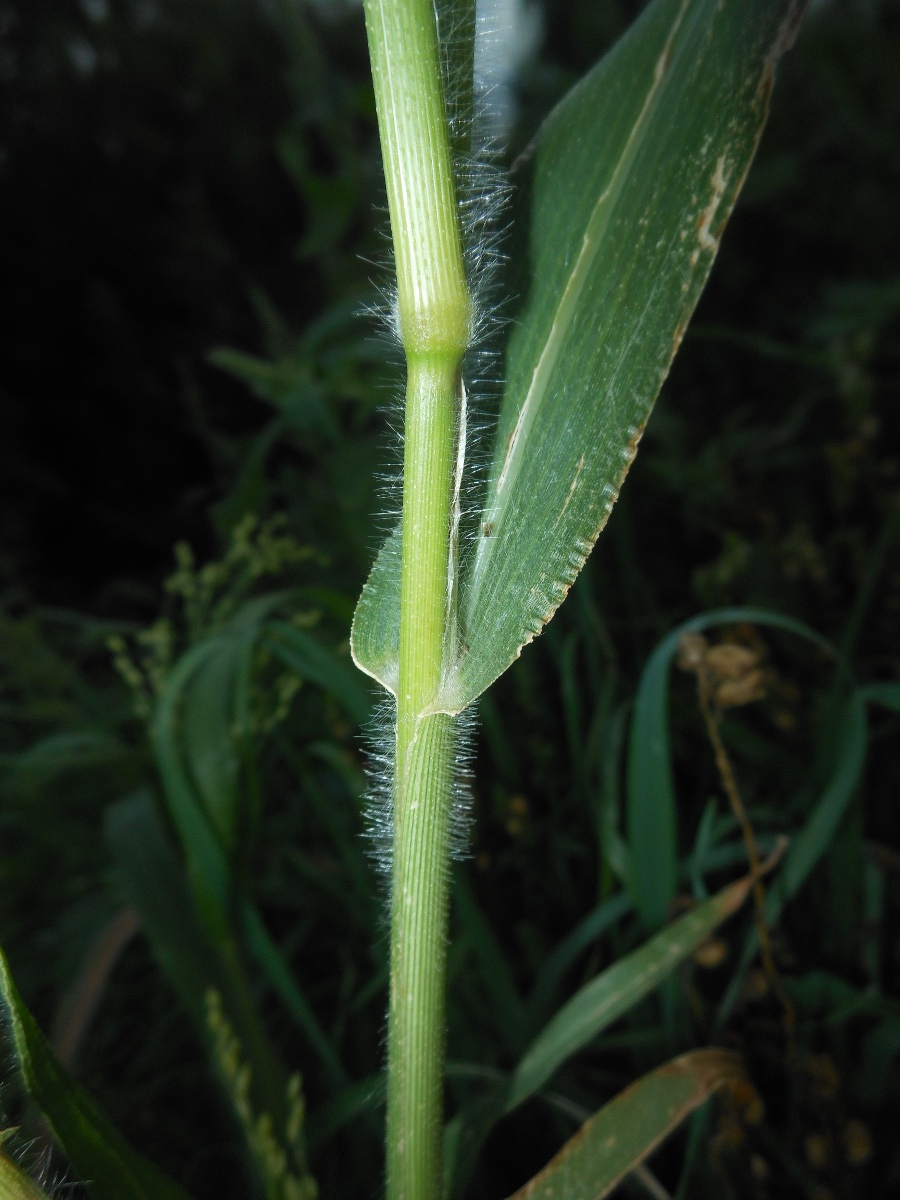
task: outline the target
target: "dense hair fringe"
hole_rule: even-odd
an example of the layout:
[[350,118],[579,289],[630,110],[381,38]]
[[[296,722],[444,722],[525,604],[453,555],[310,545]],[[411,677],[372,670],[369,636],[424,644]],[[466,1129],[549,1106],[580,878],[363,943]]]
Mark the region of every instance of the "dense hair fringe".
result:
[[[469,343],[462,365],[465,440],[463,481],[460,495],[459,566],[462,572],[481,531],[480,520],[487,480],[489,437],[496,422],[502,385],[499,348],[506,321],[499,280],[510,188],[501,165],[501,151],[496,134],[501,122],[494,106],[494,86],[487,71],[465,80],[453,76],[460,68],[461,56],[454,54],[461,40],[470,41],[470,32],[453,26],[461,10],[449,0],[435,0],[435,11],[443,57],[442,70],[451,138],[458,213],[468,287],[473,309]],[[368,795],[366,823],[371,857],[383,879],[389,879],[392,855],[396,709],[393,697],[385,696],[365,733],[368,746]],[[452,806],[451,851],[453,858],[464,858],[470,841],[472,764],[476,718],[474,706],[454,718],[455,747],[452,780],[449,784]],[[386,538],[396,527],[402,514],[403,398],[396,394],[385,415],[389,433],[388,467],[379,480],[380,532]],[[380,287],[378,302],[369,309],[402,359],[396,286]],[[474,51],[500,36],[499,30],[482,17],[476,25]]]
[[[366,835],[369,843],[369,856],[385,885],[389,886],[393,853],[393,817],[395,757],[396,704],[392,695],[385,694],[364,731],[364,738],[367,750],[367,789],[364,819]],[[448,781],[451,816],[449,835],[450,858],[456,862],[468,857],[471,837],[473,763],[477,725],[477,705],[472,705],[461,713],[447,718],[453,723],[453,759]]]

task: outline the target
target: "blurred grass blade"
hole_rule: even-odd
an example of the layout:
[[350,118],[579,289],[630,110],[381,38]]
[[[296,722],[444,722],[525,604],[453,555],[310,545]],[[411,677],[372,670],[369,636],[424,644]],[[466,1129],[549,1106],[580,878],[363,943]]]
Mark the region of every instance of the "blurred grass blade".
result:
[[749,877],[731,885],[651,939],[637,950],[621,959],[585,986],[558,1011],[524,1056],[513,1076],[507,1103],[508,1112],[540,1088],[563,1062],[594,1038],[652,990],[720,924],[738,909],[748,894],[751,884]]
[[[206,997],[211,988],[218,993],[247,1056],[254,1062],[254,1080],[272,1094],[258,1096],[260,1105],[273,1109],[282,1103],[283,1086],[273,1081],[272,1053],[249,1007],[240,1000],[246,986],[238,972],[233,944],[228,958],[195,916],[193,898],[178,861],[166,841],[150,795],[142,791],[111,807],[106,819],[106,837],[127,894],[139,912],[154,953],[204,1042],[209,1038]],[[343,1072],[332,1047],[274,943],[269,936],[256,909],[245,899],[241,899],[248,947],[266,971],[271,984],[335,1079],[343,1080]]]
[[311,1007],[296,983],[280,950],[269,934],[257,909],[249,901],[243,901],[241,908],[241,921],[249,949],[267,975],[269,981],[285,1008],[303,1030],[337,1084],[346,1082],[345,1072],[331,1043],[323,1031]]
[[519,1055],[525,1042],[526,1032],[524,1005],[517,989],[507,960],[475,898],[463,872],[457,871],[454,875],[453,900],[463,939],[468,943],[479,968],[479,974],[485,994],[491,1002],[494,1029],[512,1055]]
[[483,1146],[493,1128],[504,1116],[508,1085],[505,1079],[500,1083],[491,1086],[484,1092],[466,1103],[446,1124],[444,1130],[444,1200],[461,1200],[467,1194],[470,1181]]
[[[159,709],[165,709],[167,720],[165,730],[157,719],[157,746],[161,736],[167,750],[166,762],[180,813],[189,805],[199,806],[229,860],[235,854],[254,815],[248,811],[248,788],[242,786],[243,746],[251,734],[250,693],[256,648],[266,618],[290,598],[289,592],[275,592],[246,601],[223,627],[205,638],[179,660],[169,678]],[[199,843],[184,846],[197,862],[213,866],[213,852],[204,846],[196,821],[190,821],[191,837]],[[189,824],[174,814],[181,833]]]
[[[717,0],[655,0],[606,58],[568,94],[539,132],[533,155],[529,291],[510,342],[503,399],[483,509],[462,581],[460,658],[439,700],[442,711],[460,712],[497,678],[550,619],[577,575],[609,514],[651,409],[710,270],[723,228],[742,185],[765,121],[776,59],[788,47],[803,7],[801,0],[770,0],[724,5]],[[354,620],[353,651],[358,665],[392,691],[396,689],[399,534],[387,541],[367,582]]]
[[204,997],[210,987],[226,996],[228,989],[227,975],[205,929],[196,917],[192,896],[180,864],[164,836],[150,791],[143,790],[111,806],[105,816],[105,837],[127,897],[137,910],[154,955],[191,1018],[198,1033],[205,1040],[208,1034]]
[[355,670],[312,635],[283,621],[271,621],[266,625],[263,643],[272,655],[306,679],[316,684],[338,701],[357,726],[363,726],[371,713],[371,701],[368,689]]
[[861,699],[870,703],[876,703],[893,711],[900,714],[900,683],[874,683],[861,688],[858,693]]
[[460,178],[460,169],[470,168],[472,152],[470,133],[473,111],[473,73],[475,53],[476,11],[476,0],[450,0],[438,8],[442,48],[441,65],[443,80],[443,87],[458,193],[464,197],[467,183],[471,188],[471,182],[464,177]]
[[[867,744],[867,729],[862,689],[857,689],[848,698],[841,718],[837,725],[838,742],[834,752],[835,765],[832,776],[800,832],[792,838],[782,868],[768,892],[766,900],[766,921],[769,928],[778,921],[785,906],[800,890],[829,847],[861,778]],[[717,1014],[717,1022],[720,1026],[730,1013],[740,994],[746,970],[758,947],[758,934],[754,929],[749,936]]]
[[721,1049],[696,1050],[675,1059],[641,1078],[594,1115],[538,1175],[512,1196],[509,1200],[602,1200],[630,1173],[692,1112],[720,1088],[736,1084],[744,1077],[737,1056]]
[[203,921],[221,943],[230,937],[228,920],[231,886],[231,862],[241,843],[240,833],[247,829],[253,816],[248,810],[250,789],[242,787],[242,744],[250,731],[249,694],[255,650],[264,620],[290,597],[286,592],[259,597],[246,603],[221,630],[204,638],[180,657],[171,671],[153,714],[152,737],[166,802],[186,857],[190,879]]
[[184,761],[180,741],[182,695],[191,678],[216,652],[216,639],[206,639],[184,654],[172,670],[155,710],[152,729],[156,758],[167,805],[185,854],[190,880],[202,919],[217,941],[227,941],[230,931],[227,916],[230,894],[230,867],[222,844],[198,796]]
[[3,755],[2,761],[4,768],[12,770],[19,786],[36,788],[47,785],[55,776],[73,769],[97,768],[126,757],[128,748],[109,733],[86,731],[54,733],[42,738],[15,755]]
[[383,1072],[354,1082],[341,1089],[336,1095],[316,1108],[309,1116],[308,1140],[310,1149],[314,1150],[325,1141],[350,1123],[363,1116],[372,1116],[385,1106],[385,1077]]
[[[105,835],[126,892],[138,911],[154,955],[175,990],[201,1041],[210,1052],[213,1043],[209,1022],[209,995],[216,993],[224,1015],[239,1042],[244,1061],[249,1065],[248,1097],[256,1111],[270,1114],[276,1123],[284,1120],[287,1076],[277,1060],[254,1007],[247,1003],[248,987],[235,947],[216,947],[196,915],[192,896],[180,864],[164,836],[150,792],[142,791],[116,804],[107,813]],[[219,1072],[219,1084],[226,1083]]]
[[24,1004],[13,982],[5,956],[0,950],[0,999],[8,1013],[11,1046],[21,1071],[28,1092],[49,1123],[79,1177],[89,1182],[89,1190],[96,1200],[188,1200],[187,1193],[129,1146],[90,1096],[61,1066]]
[[629,884],[639,914],[647,931],[660,928],[665,922],[676,891],[679,858],[676,831],[678,827],[676,801],[670,752],[668,710],[668,680],[670,667],[683,635],[716,625],[746,622],[782,629],[803,637],[833,654],[831,645],[806,624],[764,610],[736,608],[703,613],[676,627],[656,647],[642,673],[636,697],[629,741],[626,809],[630,865]]
[[[277,605],[284,603],[285,595],[270,595],[249,603],[231,620],[228,631],[203,640],[182,656],[171,673],[155,713],[153,734],[166,800],[184,850],[188,872],[199,915],[219,951],[233,953],[232,919],[237,905],[249,949],[257,959],[286,1008],[305,1033],[335,1079],[344,1078],[337,1056],[252,903],[239,895],[226,849],[206,806],[201,802],[191,765],[198,746],[185,746],[182,716],[185,694],[190,694],[191,683],[221,655],[228,663],[228,688],[234,694],[227,710],[239,712],[246,704],[247,655],[253,648],[250,640],[260,636],[260,625]],[[206,733],[211,745],[234,731],[221,728]],[[209,710],[211,722],[221,724],[224,709],[215,705]],[[223,637],[237,639],[228,647],[223,654]]]
[[191,783],[195,788],[202,807],[227,855],[231,857],[240,841],[243,819],[240,782],[241,762],[237,744],[242,731],[238,715],[241,676],[249,670],[257,634],[255,629],[224,633],[213,636],[211,649],[185,683],[181,697],[179,748]]
[[864,704],[857,690],[848,698],[838,732],[838,742],[835,753],[836,764],[832,777],[799,834],[792,838],[783,866],[769,891],[766,909],[767,922],[771,925],[777,921],[786,902],[797,894],[830,844],[861,777],[867,746],[867,730]]
[[551,1001],[565,974],[577,957],[592,943],[614,926],[631,911],[633,905],[630,895],[625,892],[619,892],[602,903],[578,923],[575,927],[555,948],[543,964],[527,1005],[527,1010],[529,1025],[546,1013]]

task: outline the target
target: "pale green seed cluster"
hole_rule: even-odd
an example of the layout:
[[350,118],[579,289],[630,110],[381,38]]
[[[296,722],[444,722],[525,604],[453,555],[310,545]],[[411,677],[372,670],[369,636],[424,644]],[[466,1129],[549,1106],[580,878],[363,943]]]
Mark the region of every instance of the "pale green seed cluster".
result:
[[213,1054],[229,1093],[233,1108],[244,1130],[248,1145],[264,1182],[267,1200],[317,1200],[318,1189],[314,1179],[306,1172],[303,1139],[305,1107],[300,1074],[293,1075],[287,1084],[287,1104],[288,1110],[283,1139],[278,1138],[271,1113],[254,1114],[250,1099],[251,1067],[242,1057],[240,1044],[222,1010],[221,997],[212,989],[206,995],[207,1019],[213,1039]]
[[[155,703],[162,693],[171,668],[181,650],[224,627],[263,577],[277,578],[294,565],[312,560],[316,552],[284,532],[285,518],[279,515],[261,524],[251,513],[234,528],[225,556],[198,567],[192,549],[185,542],[175,545],[176,569],[164,584],[166,592],[175,600],[175,611],[162,617],[128,641],[119,633],[106,640],[116,670],[132,692],[133,711],[144,722],[150,721]],[[284,671],[266,682],[265,696],[259,696],[250,729],[235,731],[241,735],[270,732],[284,720],[303,681],[292,671]],[[314,608],[293,613],[290,623],[309,629],[320,621],[320,612]],[[257,674],[268,665],[268,656],[260,648],[256,665]]]
[[277,577],[290,566],[313,559],[315,553],[310,547],[301,545],[289,534],[282,531],[286,522],[284,517],[279,515],[261,524],[253,514],[247,514],[232,531],[230,544],[223,558],[197,567],[192,550],[185,542],[175,546],[176,569],[165,585],[166,591],[181,601],[191,640],[220,626],[235,610],[255,582],[264,577]]

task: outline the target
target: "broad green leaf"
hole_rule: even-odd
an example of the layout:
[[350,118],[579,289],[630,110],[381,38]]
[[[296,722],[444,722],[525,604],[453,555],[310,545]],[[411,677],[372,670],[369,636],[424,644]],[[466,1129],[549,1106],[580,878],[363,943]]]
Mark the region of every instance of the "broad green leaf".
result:
[[705,903],[653,937],[639,949],[621,959],[585,986],[555,1015],[524,1056],[513,1077],[507,1101],[507,1111],[511,1110],[542,1086],[565,1060],[589,1042],[652,990],[720,924],[740,907],[749,892],[752,880],[745,878],[724,889]]
[[734,608],[701,614],[676,627],[659,643],[647,663],[640,680],[630,732],[627,789],[628,838],[631,868],[628,882],[643,924],[649,931],[663,925],[675,894],[678,863],[676,799],[670,754],[668,720],[668,675],[682,636],[716,625],[746,622],[782,629],[803,637],[833,655],[832,645],[805,624],[765,610]]
[[[608,517],[656,397],[712,265],[722,231],[746,175],[765,120],[777,59],[789,43],[803,5],[797,0],[760,0],[723,4],[716,0],[655,0],[616,47],[564,100],[545,123],[533,150],[530,233],[530,285],[508,349],[506,381],[479,530],[463,559],[459,654],[439,702],[443,711],[458,712],[481,694],[539,632],[567,593]],[[393,691],[396,679],[399,540],[396,534],[378,559],[363,594],[353,628],[357,664]]]
[[462,625],[468,648],[459,665],[459,703],[472,701],[500,674],[554,614],[602,529],[637,447],[644,425],[710,270],[722,231],[746,175],[766,118],[775,65],[797,6],[789,0],[721,4],[718,0],[656,0],[606,58],[568,96],[548,119],[537,140],[531,199],[531,288],[509,347],[507,377],[482,523],[465,592]]
[[0,999],[8,1013],[12,1047],[28,1092],[50,1125],[78,1175],[89,1182],[90,1192],[98,1200],[188,1200],[187,1193],[128,1145],[88,1093],[65,1070],[56,1058],[24,1004],[15,986],[4,954],[0,950]]
[[717,1049],[704,1049],[684,1054],[641,1078],[594,1115],[537,1176],[512,1196],[509,1200],[602,1200],[632,1171],[645,1160],[676,1127],[718,1089],[736,1084],[744,1078],[737,1055]]

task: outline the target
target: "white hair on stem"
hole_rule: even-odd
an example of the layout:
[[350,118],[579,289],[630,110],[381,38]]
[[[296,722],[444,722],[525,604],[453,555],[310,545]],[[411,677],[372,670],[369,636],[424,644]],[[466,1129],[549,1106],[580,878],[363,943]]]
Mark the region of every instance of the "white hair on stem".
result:
[[[495,420],[502,374],[497,346],[505,322],[498,281],[510,188],[500,164],[501,150],[515,116],[514,79],[536,47],[540,29],[539,9],[527,0],[478,0],[475,29],[473,88],[462,88],[454,49],[465,32],[452,26],[456,8],[436,0],[435,12],[443,55],[442,72],[453,148],[458,219],[473,313],[469,343],[462,365],[457,435],[460,439],[454,488],[453,525],[447,537],[455,543],[451,585],[455,590],[482,530],[479,519],[489,463],[485,448]],[[396,714],[394,698],[386,694],[365,734],[369,749],[366,826],[374,862],[383,878],[391,876]],[[474,706],[455,717],[451,792],[452,814],[450,839],[453,859],[466,856],[471,824],[471,772],[477,711]],[[402,400],[398,398],[388,407],[388,426],[396,436],[391,448],[391,466],[381,479],[382,529],[386,534],[395,529],[401,510],[402,469]],[[370,309],[394,347],[400,347],[396,286],[380,287],[381,302]]]

